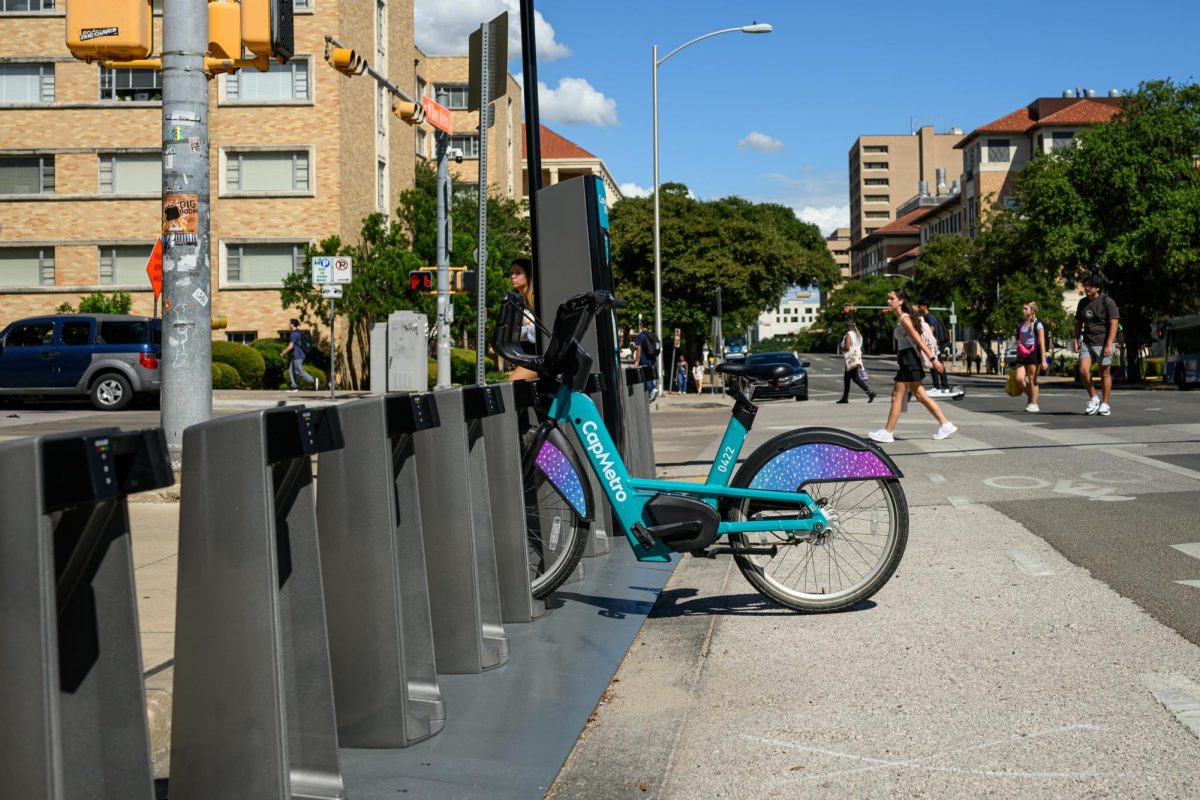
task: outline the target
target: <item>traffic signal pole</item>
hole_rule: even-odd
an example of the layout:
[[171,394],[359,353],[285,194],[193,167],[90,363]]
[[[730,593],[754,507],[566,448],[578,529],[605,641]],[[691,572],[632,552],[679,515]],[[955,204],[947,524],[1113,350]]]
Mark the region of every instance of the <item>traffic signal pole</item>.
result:
[[[450,358],[450,326],[452,311],[449,290],[449,252],[452,246],[449,220],[450,180],[448,168],[449,138],[442,130],[436,130],[435,137],[437,160],[437,320],[437,350],[436,354],[437,374],[436,389],[442,389],[451,387]],[[438,96],[437,101],[445,106],[449,96],[443,93]]]
[[185,428],[212,418],[211,339],[210,200],[208,121],[209,98],[205,59],[209,43],[207,0],[171,0],[163,16],[162,167],[163,317],[161,415],[173,467],[181,467],[183,434]]

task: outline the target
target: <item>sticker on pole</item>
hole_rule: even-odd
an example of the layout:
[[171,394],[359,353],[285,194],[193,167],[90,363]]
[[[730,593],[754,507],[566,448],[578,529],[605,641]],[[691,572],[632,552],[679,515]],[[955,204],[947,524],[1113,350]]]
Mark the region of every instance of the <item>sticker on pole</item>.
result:
[[321,297],[329,299],[341,299],[343,296],[343,285],[333,284],[331,285],[322,285],[321,290]]
[[333,283],[333,276],[332,257],[318,256],[314,256],[311,260],[312,281],[314,285],[323,285]]
[[343,284],[350,283],[352,279],[352,258],[347,256],[336,256],[332,260],[332,283],[339,284]]
[[436,128],[449,135],[453,133],[452,126],[451,115],[449,109],[443,106],[430,97],[423,97],[422,101],[424,108],[426,121]]

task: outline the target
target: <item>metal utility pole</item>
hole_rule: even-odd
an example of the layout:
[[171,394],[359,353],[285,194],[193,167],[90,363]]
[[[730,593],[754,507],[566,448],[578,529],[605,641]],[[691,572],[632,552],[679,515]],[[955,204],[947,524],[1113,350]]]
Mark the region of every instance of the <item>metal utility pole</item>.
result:
[[535,315],[540,319],[546,318],[542,304],[542,293],[535,288],[540,285],[537,278],[540,267],[538,241],[538,224],[537,193],[542,187],[537,62],[536,53],[534,0],[520,0],[520,13],[522,52],[524,116],[528,181],[528,203],[530,228],[531,284],[535,289]]
[[482,101],[479,110],[479,172],[477,197],[478,205],[477,290],[476,383],[481,386],[486,383],[485,355],[486,343],[486,324],[487,312],[486,301],[487,237],[488,157],[488,142],[491,122],[490,117],[493,108],[490,97],[491,79],[491,26],[486,23],[479,28],[481,57],[479,63]]
[[208,46],[208,3],[204,0],[171,0],[163,16],[162,185],[163,291],[163,344],[161,405],[162,421],[173,465],[181,466],[183,429],[212,418],[211,351],[211,300],[208,115],[209,101],[205,56]]
[[[435,388],[442,389],[451,387],[450,356],[451,345],[449,325],[452,320],[453,308],[450,301],[449,286],[449,252],[452,247],[450,225],[450,180],[448,168],[449,136],[440,130],[436,130],[435,137],[437,160],[437,357],[437,379]],[[448,95],[442,91],[437,98],[438,103],[445,105],[449,102]]]

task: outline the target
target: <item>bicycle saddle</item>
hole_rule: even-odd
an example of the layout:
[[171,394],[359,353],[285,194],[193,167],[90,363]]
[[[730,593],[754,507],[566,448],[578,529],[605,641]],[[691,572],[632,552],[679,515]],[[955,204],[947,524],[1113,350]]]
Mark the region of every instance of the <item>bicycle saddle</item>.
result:
[[785,364],[761,365],[750,365],[742,363],[731,363],[725,362],[716,366],[715,371],[719,373],[755,380],[764,380],[768,381],[779,380],[790,376],[793,372],[793,368]]

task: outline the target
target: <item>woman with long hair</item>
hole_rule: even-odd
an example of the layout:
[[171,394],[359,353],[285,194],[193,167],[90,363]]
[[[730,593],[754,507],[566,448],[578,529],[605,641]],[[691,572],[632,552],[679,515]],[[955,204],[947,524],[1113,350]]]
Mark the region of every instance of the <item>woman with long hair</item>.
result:
[[929,359],[932,370],[944,370],[936,353],[930,350],[916,325],[925,323],[913,316],[913,308],[904,289],[896,289],[888,293],[887,303],[890,313],[896,314],[897,320],[893,334],[895,340],[899,368],[895,376],[887,422],[884,428],[867,434],[875,442],[887,443],[895,441],[893,432],[899,419],[903,402],[910,391],[940,424],[932,438],[938,440],[946,438],[957,431],[957,427],[948,421],[935,401],[927,395],[922,383],[925,376],[922,364],[922,355]]
[[[520,343],[523,350],[530,355],[536,354],[536,327],[534,323],[534,295],[531,279],[531,260],[519,256],[511,262],[509,272],[511,288],[521,296],[525,309],[520,332]],[[507,375],[509,381],[537,379],[537,373],[524,367],[518,366]]]
[[841,349],[844,356],[845,368],[843,379],[843,395],[836,403],[843,404],[848,403],[850,387],[852,381],[862,389],[868,395],[868,404],[875,399],[876,393],[870,389],[863,377],[865,370],[862,359],[862,338],[854,321],[848,320],[846,326],[846,332],[841,343]]
[[1037,382],[1039,370],[1046,371],[1048,367],[1045,327],[1037,317],[1038,308],[1036,302],[1026,302],[1022,307],[1023,320],[1017,330],[1017,342],[1016,377],[1028,399],[1025,412],[1036,413],[1040,411],[1038,404],[1039,388]]

